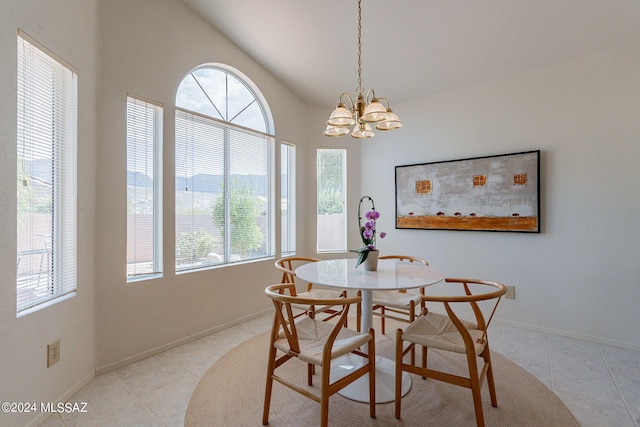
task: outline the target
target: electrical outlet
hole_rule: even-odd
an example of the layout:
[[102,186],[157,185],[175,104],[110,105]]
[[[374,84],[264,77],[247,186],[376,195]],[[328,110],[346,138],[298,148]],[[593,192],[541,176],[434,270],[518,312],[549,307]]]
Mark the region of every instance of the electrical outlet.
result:
[[48,358],[47,363],[47,367],[50,367],[56,363],[60,360],[60,340],[56,340],[55,342],[48,344],[47,349],[47,354]]
[[505,294],[505,298],[508,299],[514,299],[516,298],[515,291],[515,286],[506,286],[507,289]]

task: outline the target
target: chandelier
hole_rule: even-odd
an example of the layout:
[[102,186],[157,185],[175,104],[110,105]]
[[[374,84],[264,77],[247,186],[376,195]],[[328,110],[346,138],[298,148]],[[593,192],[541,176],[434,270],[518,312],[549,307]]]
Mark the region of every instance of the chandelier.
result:
[[[370,124],[375,124],[375,128],[379,130],[391,130],[400,128],[403,124],[391,109],[388,101],[384,98],[377,98],[373,89],[368,90],[366,96],[363,94],[361,62],[362,51],[361,34],[361,0],[358,1],[358,83],[356,101],[347,93],[342,93],[339,98],[339,102],[327,121],[327,127],[323,134],[329,137],[343,136],[349,133],[349,126],[355,125],[350,136],[360,139],[373,137],[375,134]],[[348,105],[343,102],[346,98],[350,104]]]

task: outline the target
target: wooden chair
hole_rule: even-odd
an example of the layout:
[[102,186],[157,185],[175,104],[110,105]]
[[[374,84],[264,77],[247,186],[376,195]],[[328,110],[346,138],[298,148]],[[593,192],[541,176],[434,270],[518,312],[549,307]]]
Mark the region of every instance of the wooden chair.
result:
[[[329,398],[338,391],[364,375],[369,374],[369,384],[370,416],[375,419],[375,342],[373,328],[364,334],[345,328],[349,305],[361,302],[361,297],[339,298],[328,300],[320,300],[290,295],[294,290],[295,285],[290,283],[268,286],[264,292],[274,303],[275,313],[270,342],[262,424],[268,425],[271,396],[274,380],[311,399],[320,403],[321,409],[320,426],[327,426]],[[307,383],[311,387],[313,376],[312,366],[321,366],[321,383],[319,396],[279,376],[275,370],[294,357],[308,364]],[[325,322],[306,315],[298,317],[294,316],[292,305],[298,304],[311,306],[326,302],[336,306],[341,306],[340,315],[334,322]],[[330,383],[331,361],[348,353],[352,353],[363,358],[363,365],[346,376]],[[359,348],[367,344],[367,353],[362,352]]]
[[[372,307],[373,315],[381,318],[381,330],[382,334],[386,334],[385,323],[385,319],[389,318],[409,323],[413,322],[416,317],[416,307],[421,304],[421,298],[425,293],[424,287],[418,289],[418,293],[407,292],[407,290],[377,291],[373,291],[372,302]],[[401,262],[420,263],[428,266],[427,260],[411,256],[399,255],[388,255],[386,256],[380,256],[379,259],[396,259]],[[422,308],[425,308],[423,303]]]
[[[469,279],[447,278],[445,283],[461,284],[465,295],[441,296],[426,295],[421,298],[423,302],[442,302],[447,315],[434,313],[425,308],[419,317],[404,330],[397,328],[396,339],[396,388],[395,415],[399,420],[401,413],[401,391],[403,371],[442,381],[471,389],[476,416],[477,426],[484,426],[484,420],[481,396],[481,386],[486,378],[492,406],[497,407],[497,402],[487,332],[489,325],[502,296],[506,293],[506,287],[502,284],[492,281]],[[445,372],[431,370],[427,366],[427,348],[434,348],[466,355],[469,377],[463,377]],[[422,347],[422,366],[416,366],[415,363],[406,364],[402,358],[417,345]],[[471,308],[475,317],[475,323],[461,319],[454,310],[463,305]],[[493,305],[490,317],[486,322],[478,301],[492,301]],[[478,358],[481,358],[482,370],[478,371]],[[482,289],[481,293],[472,293],[472,289],[476,291]],[[404,342],[408,342],[409,346],[404,350]],[[494,288],[487,292],[486,287]]]
[[[275,261],[275,268],[283,273],[281,283],[291,283],[295,284],[296,275],[294,270],[299,266],[305,263],[321,261],[319,259],[307,257],[293,256],[291,257],[284,257]],[[305,292],[298,293],[294,287],[291,291],[293,296],[297,296],[305,298],[322,299],[333,299],[347,296],[346,291],[341,292],[320,288],[314,288],[312,283],[308,283]],[[295,317],[307,314],[313,317],[320,313],[326,314],[322,320],[329,320],[341,314],[340,310],[336,310],[334,306],[322,304],[323,305],[311,306],[294,305],[298,312]]]

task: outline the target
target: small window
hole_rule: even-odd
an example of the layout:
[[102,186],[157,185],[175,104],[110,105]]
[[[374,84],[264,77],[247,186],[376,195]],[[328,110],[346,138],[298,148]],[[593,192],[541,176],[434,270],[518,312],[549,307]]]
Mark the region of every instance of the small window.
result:
[[346,149],[318,149],[317,154],[317,252],[346,251]]
[[17,105],[17,265],[16,273],[17,289],[17,311],[19,315],[47,306],[46,302],[57,301],[75,294],[77,287],[77,177],[77,73],[72,67],[19,30],[18,38]]
[[289,143],[281,142],[281,231],[282,235],[281,242],[281,254],[284,256],[290,256],[296,253],[296,211],[295,194],[296,188],[295,184],[296,156],[296,146]]
[[162,107],[153,103],[131,97],[127,97],[127,277],[128,281],[162,276],[162,170],[161,166],[162,140]]

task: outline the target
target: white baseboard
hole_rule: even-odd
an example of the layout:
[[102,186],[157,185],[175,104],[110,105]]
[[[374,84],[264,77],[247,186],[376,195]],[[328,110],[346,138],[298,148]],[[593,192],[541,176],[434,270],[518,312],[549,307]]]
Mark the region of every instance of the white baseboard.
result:
[[549,334],[570,338],[592,342],[598,344],[608,345],[633,350],[640,350],[640,346],[636,346],[631,343],[617,340],[608,339],[602,337],[576,333],[569,331],[551,328],[545,328],[527,324],[506,320],[499,319],[495,318],[493,322],[507,326],[511,326],[523,329]]
[[[640,347],[627,342],[609,339],[597,336],[593,336],[585,334],[581,334],[559,329],[551,328],[545,328],[534,325],[507,320],[502,319],[495,317],[492,322],[494,323],[542,333],[554,335],[581,340],[591,342],[598,344],[608,345],[633,350],[640,350]],[[465,320],[474,321],[473,313],[468,313],[468,316],[462,316]],[[432,311],[442,314],[447,314],[443,309],[438,308],[430,309]]]
[[151,349],[139,354],[127,357],[121,360],[101,366],[96,369],[96,375],[100,375],[129,364],[149,357],[157,354],[180,346],[204,337],[213,333],[220,331],[263,315],[272,311],[272,309],[270,308],[236,320],[188,336],[160,346]]
[[[81,389],[94,379],[96,375],[95,371],[91,371],[77,383],[73,385],[70,389],[66,390],[63,394],[56,399],[53,400],[54,403],[62,402],[63,403],[69,402],[70,398]],[[36,427],[43,423],[48,418],[52,415],[52,413],[40,412],[38,416],[37,416],[24,426],[27,427]],[[71,403],[77,403],[75,402],[70,402]]]

